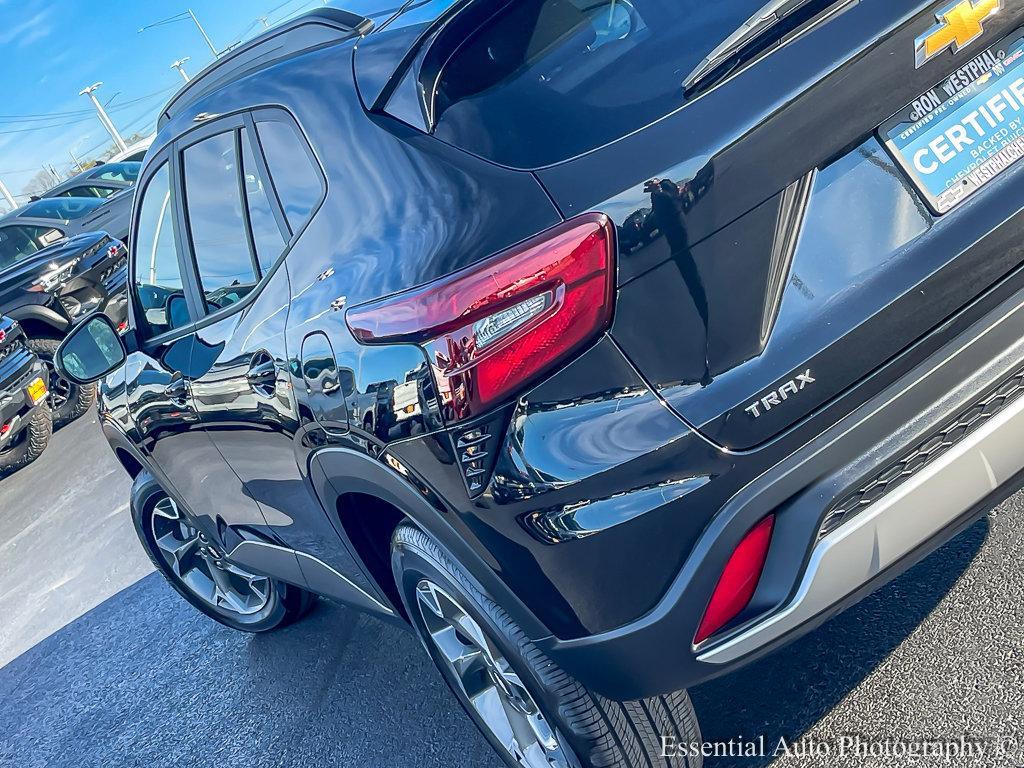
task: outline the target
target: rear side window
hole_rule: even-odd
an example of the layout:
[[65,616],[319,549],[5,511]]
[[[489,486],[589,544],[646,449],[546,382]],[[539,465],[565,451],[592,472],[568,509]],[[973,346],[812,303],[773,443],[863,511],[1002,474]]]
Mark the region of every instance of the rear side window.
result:
[[178,247],[174,227],[174,204],[167,164],[166,163],[150,177],[141,199],[135,247],[133,254],[134,270],[133,288],[140,330],[144,329],[143,337],[155,336],[189,323],[189,316],[178,257]]
[[282,119],[263,120],[257,117],[256,128],[274,186],[292,232],[299,232],[320,202],[323,195],[323,188],[321,176],[305,140],[293,124]]
[[236,142],[238,133],[231,131],[207,138],[185,149],[183,153],[184,189],[188,224],[196,263],[208,311],[215,311],[243,299],[260,280],[249,249],[239,181],[240,168]]
[[626,135],[680,107],[684,103],[683,80],[710,51],[764,5],[764,0],[733,0],[711,3],[700,0],[518,0],[488,3],[497,11],[472,33],[446,39],[440,35],[430,56],[445,63],[436,85],[434,111],[437,137],[501,164],[528,169],[559,162]]
[[285,248],[286,244],[274,214],[267,187],[260,173],[250,142],[242,138],[242,169],[246,201],[257,259],[261,268],[265,272],[269,270]]
[[122,162],[120,163],[104,165],[91,174],[91,178],[106,180],[136,183],[141,167],[141,163],[137,162]]

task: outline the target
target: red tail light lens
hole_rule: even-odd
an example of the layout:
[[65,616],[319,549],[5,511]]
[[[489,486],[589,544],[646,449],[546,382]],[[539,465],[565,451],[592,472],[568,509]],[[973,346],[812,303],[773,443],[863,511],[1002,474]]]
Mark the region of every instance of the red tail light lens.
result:
[[558,226],[522,244],[423,287],[349,310],[345,318],[356,339],[365,344],[417,343],[427,351],[447,418],[456,421],[477,415],[510,396],[576,352],[610,325],[614,296],[613,230],[607,216],[591,213]]
[[694,639],[695,644],[704,641],[731,621],[749,604],[762,574],[770,543],[775,520],[774,515],[770,515],[761,521],[747,534],[734,551],[724,569]]

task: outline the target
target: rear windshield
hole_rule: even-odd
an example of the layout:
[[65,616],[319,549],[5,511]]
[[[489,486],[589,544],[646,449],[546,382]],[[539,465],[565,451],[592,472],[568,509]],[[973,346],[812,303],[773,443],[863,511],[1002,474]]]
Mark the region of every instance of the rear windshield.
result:
[[30,204],[20,212],[22,216],[63,220],[74,220],[82,217],[90,213],[104,203],[104,199],[77,197],[69,198],[46,198]]
[[499,10],[453,52],[438,81],[435,106],[436,136],[496,162],[515,167],[537,167],[564,160],[623,136],[677,109],[684,101],[682,82],[704,57],[764,5],[766,0],[518,0],[494,4]]

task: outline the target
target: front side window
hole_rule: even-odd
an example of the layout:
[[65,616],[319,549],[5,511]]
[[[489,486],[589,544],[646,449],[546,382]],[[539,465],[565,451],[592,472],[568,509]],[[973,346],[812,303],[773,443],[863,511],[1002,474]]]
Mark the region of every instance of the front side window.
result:
[[136,226],[137,236],[133,255],[135,271],[133,287],[141,330],[144,336],[156,336],[187,324],[189,317],[178,256],[178,245],[174,228],[174,200],[167,163],[164,164],[148,181],[139,208],[140,212]]
[[19,225],[0,227],[0,269],[5,269],[30,256],[61,237],[62,233],[57,230],[34,226]]
[[249,249],[239,183],[240,173],[236,144],[237,132],[231,131],[212,136],[185,149],[183,153],[184,188],[188,223],[198,272],[208,311],[212,312],[235,303],[245,297],[260,281]]
[[323,188],[320,174],[308,152],[305,140],[292,123],[279,120],[256,120],[256,128],[274,186],[292,231],[296,232],[302,228],[322,198]]

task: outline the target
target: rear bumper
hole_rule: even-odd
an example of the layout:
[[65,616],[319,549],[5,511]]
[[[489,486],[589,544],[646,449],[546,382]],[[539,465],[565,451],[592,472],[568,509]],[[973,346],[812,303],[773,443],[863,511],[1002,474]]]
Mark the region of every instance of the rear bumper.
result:
[[[821,527],[834,505],[923,445],[927,445],[958,419],[969,419],[980,403],[991,399],[1024,368],[1024,293],[1019,293],[972,326],[930,358],[834,426],[781,461],[734,495],[711,520],[663,598],[642,618],[611,631],[571,640],[550,639],[540,644],[555,661],[586,684],[613,698],[631,699],[691,686],[735,669],[803,635],[930,554],[1015,489],[1024,481],[1024,396],[1010,402],[944,448],[940,456],[917,467],[890,490],[859,506],[856,514],[821,538]],[[722,633],[695,647],[693,637],[721,570],[739,539],[763,517],[774,512],[776,526],[765,570],[749,609]]]
[[793,632],[853,594],[862,585],[869,584],[923,546],[1016,477],[1024,466],[1021,438],[1024,433],[1024,398],[1018,398],[971,434],[954,444],[947,452],[820,541],[814,548],[795,595],[781,610],[757,622],[727,640],[698,654],[699,661],[716,664],[735,662]]

